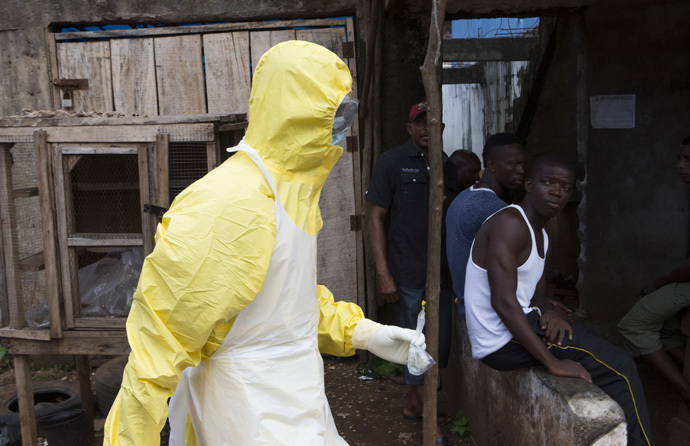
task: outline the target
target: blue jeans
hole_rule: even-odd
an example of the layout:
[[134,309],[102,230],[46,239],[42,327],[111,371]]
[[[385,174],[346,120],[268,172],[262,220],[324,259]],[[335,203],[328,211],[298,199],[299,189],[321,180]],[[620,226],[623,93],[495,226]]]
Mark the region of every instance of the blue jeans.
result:
[[[440,368],[445,368],[447,365],[450,351],[452,316],[452,302],[453,298],[451,286],[440,289],[439,304],[439,341],[438,358],[437,362]],[[397,285],[398,290],[399,300],[396,306],[396,310],[399,326],[413,330],[416,329],[418,315],[421,310],[421,304],[425,297],[425,289],[416,289]],[[423,385],[423,376],[412,375],[408,370],[406,366],[403,366],[405,383],[409,385]]]

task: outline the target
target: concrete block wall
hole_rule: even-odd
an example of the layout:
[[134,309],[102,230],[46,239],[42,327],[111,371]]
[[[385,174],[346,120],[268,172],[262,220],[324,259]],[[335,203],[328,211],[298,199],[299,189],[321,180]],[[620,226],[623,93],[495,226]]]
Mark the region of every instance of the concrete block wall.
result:
[[627,443],[627,426],[623,412],[619,405],[595,385],[579,379],[556,377],[548,374],[544,368],[538,367],[507,372],[498,372],[471,357],[471,349],[464,321],[457,318],[454,325],[453,348],[449,367],[441,371],[444,389],[451,401],[457,404],[469,421],[473,438],[478,445],[489,446],[495,445],[530,446],[537,444],[567,446],[604,445],[621,445]]

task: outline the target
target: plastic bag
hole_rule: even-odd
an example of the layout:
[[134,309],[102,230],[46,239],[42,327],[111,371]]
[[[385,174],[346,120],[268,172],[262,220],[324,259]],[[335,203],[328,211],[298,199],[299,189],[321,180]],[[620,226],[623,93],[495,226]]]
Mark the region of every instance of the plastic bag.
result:
[[432,367],[436,363],[432,356],[424,349],[421,348],[414,345],[415,342],[424,329],[425,323],[425,302],[422,302],[422,309],[418,314],[416,330],[409,349],[407,366],[410,373],[418,376],[423,374]]
[[134,248],[121,253],[112,253],[98,261],[79,270],[79,282],[81,293],[82,316],[127,316],[138,281],[144,257],[142,248]]

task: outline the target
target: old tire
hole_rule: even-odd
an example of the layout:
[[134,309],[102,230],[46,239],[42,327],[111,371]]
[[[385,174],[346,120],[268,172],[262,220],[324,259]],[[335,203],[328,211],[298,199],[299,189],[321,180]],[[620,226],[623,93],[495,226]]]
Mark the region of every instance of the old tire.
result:
[[[36,418],[55,414],[67,411],[81,409],[81,403],[79,382],[57,381],[33,382],[34,408]],[[21,445],[20,415],[19,414],[17,392],[13,385],[0,389],[0,444],[9,446]]]
[[124,368],[128,360],[128,356],[122,356],[110,360],[106,362],[97,369],[95,375],[95,390],[98,409],[101,414],[107,415],[119,391],[122,380]]

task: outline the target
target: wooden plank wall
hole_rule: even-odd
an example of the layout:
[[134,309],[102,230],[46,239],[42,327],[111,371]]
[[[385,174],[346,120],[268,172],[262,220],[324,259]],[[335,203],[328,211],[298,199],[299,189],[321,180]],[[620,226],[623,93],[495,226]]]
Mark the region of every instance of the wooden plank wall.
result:
[[250,87],[249,31],[239,31],[231,33],[207,34],[203,35],[204,52],[206,68],[206,84],[208,92],[208,112],[217,114],[230,113],[234,114],[247,113]]
[[156,76],[158,85],[159,115],[174,115],[206,113],[205,89],[202,56],[201,35],[188,35],[156,38],[154,41],[156,58]]
[[[116,110],[128,113],[165,115],[210,113],[219,114],[247,113],[252,72],[263,54],[275,44],[292,39],[311,41],[326,47],[343,58],[343,42],[355,40],[351,21],[345,26],[327,27],[329,20],[323,20],[324,27],[309,29],[236,29],[220,31],[213,29],[165,37],[153,34],[134,39],[111,39],[114,101]],[[351,227],[351,220],[358,223],[361,212],[361,190],[358,183],[359,153],[345,150],[326,183],[320,200],[324,226],[319,237],[318,280],[332,291],[337,299],[351,301],[364,305],[363,289],[361,285],[363,268],[361,230]],[[78,52],[77,48],[68,51],[67,47],[81,43],[61,41],[56,44],[63,50],[58,52],[59,65],[67,63],[64,59]],[[152,97],[152,82],[157,84],[157,98]],[[349,59],[350,69],[355,73],[355,59]],[[105,53],[105,49],[99,46],[100,53]],[[351,134],[357,136],[356,126]],[[80,55],[82,61],[88,56]]]
[[93,42],[79,42],[61,43],[57,45],[59,64],[59,79],[89,79],[88,90],[73,90],[73,110],[104,112],[113,111],[112,88],[110,56],[110,44],[106,41],[97,41]]
[[143,38],[139,39],[117,39],[111,41],[111,56],[114,100],[115,110],[127,114],[144,116],[149,115],[158,115],[158,100],[156,86],[156,72],[154,62],[154,44],[152,38]]

